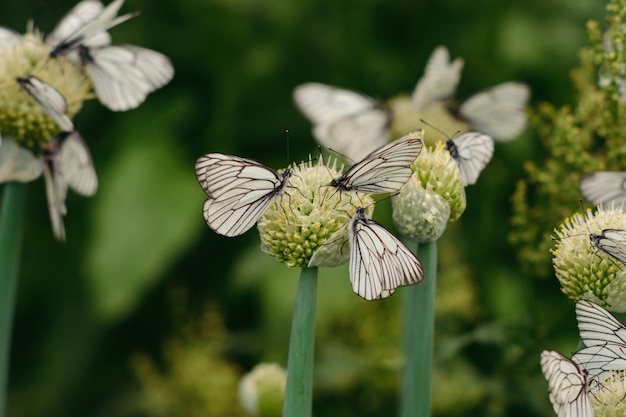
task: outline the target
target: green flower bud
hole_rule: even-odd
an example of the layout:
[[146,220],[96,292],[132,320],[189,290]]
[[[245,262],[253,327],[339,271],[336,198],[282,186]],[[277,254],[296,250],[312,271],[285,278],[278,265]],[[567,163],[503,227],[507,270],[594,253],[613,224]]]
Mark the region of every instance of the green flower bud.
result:
[[[355,192],[340,192],[327,184],[341,173],[336,169],[336,162],[326,165],[321,157],[316,165],[310,160],[299,165],[291,167],[292,171],[283,195],[267,209],[257,224],[261,240],[261,249],[289,267],[336,266],[346,262],[349,258],[348,231],[347,226],[357,207],[367,207],[368,216],[373,210],[373,201],[368,195]],[[315,253],[324,245],[319,255]]]
[[560,283],[562,292],[575,301],[586,299],[594,302],[611,311],[620,312],[626,312],[626,272],[621,264],[593,246],[590,240],[590,233],[600,233],[605,229],[626,229],[626,214],[619,208],[611,208],[606,210],[599,206],[594,214],[588,209],[585,216],[577,213],[570,219],[566,219],[555,232],[558,238],[556,247],[550,251],[554,255],[553,262],[555,273]]
[[280,417],[282,413],[286,382],[286,372],[282,367],[277,364],[271,363],[263,363],[258,365],[250,372],[242,378],[239,384],[239,398],[243,408],[252,416],[257,417]]
[[626,375],[626,371],[616,371],[612,376],[605,380],[592,382],[591,387],[591,394],[587,396],[590,400],[595,416],[612,417],[620,417],[626,415],[626,403],[624,399],[626,396],[626,386],[625,382]]
[[51,85],[65,97],[68,107],[67,113],[70,118],[79,111],[84,100],[88,98],[91,85],[88,78],[79,65],[62,56],[53,59],[49,57],[50,45],[45,44],[40,34],[32,33],[27,33],[17,45],[0,48],[0,117],[0,133],[4,136],[14,138],[20,145],[32,148],[39,148],[45,144],[60,131],[59,127],[48,117],[37,102],[27,93],[20,86],[16,79],[20,77],[27,77],[32,75]]
[[434,147],[424,148],[412,166],[414,174],[397,195],[392,198],[394,223],[399,231],[412,241],[425,242],[437,239],[443,232],[447,223],[458,219],[465,209],[466,205],[466,196],[458,166],[445,147],[443,143],[439,142]]

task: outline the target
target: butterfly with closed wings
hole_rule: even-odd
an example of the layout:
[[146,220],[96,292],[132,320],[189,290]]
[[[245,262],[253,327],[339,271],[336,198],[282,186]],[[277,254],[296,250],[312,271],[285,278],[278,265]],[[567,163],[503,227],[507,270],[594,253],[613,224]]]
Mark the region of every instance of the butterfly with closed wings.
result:
[[576,302],[576,314],[580,338],[586,347],[578,351],[573,355],[572,360],[580,367],[588,371],[588,377],[601,382],[613,376],[618,372],[626,371],[626,327],[610,313],[595,303],[585,300]]
[[284,191],[291,174],[291,170],[287,169],[279,173],[267,166],[254,160],[218,153],[210,153],[198,158],[195,164],[195,171],[197,179],[208,196],[203,211],[205,220],[212,229],[219,234],[231,237],[240,235],[253,227],[265,211]]
[[65,241],[65,231],[62,218],[68,213],[65,204],[68,187],[84,196],[93,196],[97,190],[98,184],[97,177],[88,148],[74,127],[72,122],[67,115],[67,104],[62,94],[49,84],[33,76],[17,79],[20,85],[41,107],[48,116],[59,125],[62,131],[54,137],[50,141],[41,151],[41,156],[49,210],[54,234],[57,240]]
[[65,55],[83,65],[102,104],[114,111],[123,111],[135,108],[143,102],[148,94],[167,84],[173,78],[174,70],[168,58],[158,52],[132,45],[111,45],[111,40],[107,30],[131,18],[135,14],[128,14],[118,17],[117,14],[124,0],[115,0],[105,8],[96,0],[85,0],[72,9],[45,40],[52,45],[51,57]]
[[372,150],[384,145],[389,138],[389,128],[391,121],[391,115],[389,110],[376,100],[352,91],[318,83],[306,83],[296,87],[293,93],[293,99],[298,108],[313,124],[313,135],[320,144],[354,160],[360,160]]
[[580,181],[580,190],[584,197],[595,205],[602,205],[605,207],[612,205],[625,207],[626,191],[626,172],[616,171],[597,171],[583,176]]
[[492,158],[494,147],[493,139],[488,135],[477,132],[467,132],[446,141],[446,147],[452,157],[456,162],[461,174],[462,181],[464,186],[473,185],[477,180],[480,174]]
[[594,414],[589,397],[589,383],[587,378],[586,371],[580,369],[574,362],[555,351],[547,351],[543,350],[541,354],[541,360],[540,362],[543,373],[548,382],[549,398],[552,404],[554,410],[558,417],[593,417]]
[[418,257],[392,234],[380,224],[367,217],[363,208],[359,206],[349,224],[350,254],[349,273],[353,291],[363,298],[369,301],[386,298],[392,295],[398,287],[417,284],[424,280],[424,270]]
[[411,165],[419,155],[423,146],[422,132],[418,131],[405,136],[371,153],[348,169],[345,173],[332,180],[329,185],[336,188],[341,192],[354,191],[369,193],[385,193],[398,191],[409,179],[412,174]]

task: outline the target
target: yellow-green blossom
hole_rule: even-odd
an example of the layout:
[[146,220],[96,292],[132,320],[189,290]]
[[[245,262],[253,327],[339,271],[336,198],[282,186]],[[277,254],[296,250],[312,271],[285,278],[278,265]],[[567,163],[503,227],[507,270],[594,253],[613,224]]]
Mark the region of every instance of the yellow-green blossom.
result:
[[595,416],[610,417],[621,417],[626,415],[626,401],[623,400],[626,398],[626,371],[616,371],[613,375],[605,380],[601,381],[592,380],[590,383],[590,391],[589,397]]
[[457,164],[446,149],[444,143],[438,142],[436,146],[423,149],[420,155],[412,165],[414,173],[409,181],[392,200],[394,224],[402,234],[413,241],[424,242],[436,240],[443,232],[447,223],[458,219],[465,209],[466,205],[466,199],[465,190]]
[[357,207],[365,207],[369,216],[373,210],[373,200],[365,194],[354,192],[341,192],[329,185],[332,179],[340,175],[334,163],[326,165],[321,157],[316,165],[311,160],[292,167],[292,174],[285,188],[286,192],[265,212],[257,224],[260,235],[262,250],[291,267],[336,266],[346,262],[349,258],[348,225]]
[[576,301],[586,299],[594,302],[612,311],[621,312],[626,311],[626,272],[623,265],[594,246],[590,239],[590,233],[601,234],[604,229],[626,229],[626,214],[619,208],[603,209],[600,205],[594,213],[587,209],[585,216],[577,213],[570,219],[566,219],[555,231],[557,238],[556,247],[552,249],[554,271],[561,285],[561,289],[567,296]]
[[252,371],[242,377],[239,384],[239,399],[243,407],[251,416],[258,417],[279,417],[282,415],[285,392],[286,380],[286,370],[279,365],[274,363],[262,363],[254,367]]

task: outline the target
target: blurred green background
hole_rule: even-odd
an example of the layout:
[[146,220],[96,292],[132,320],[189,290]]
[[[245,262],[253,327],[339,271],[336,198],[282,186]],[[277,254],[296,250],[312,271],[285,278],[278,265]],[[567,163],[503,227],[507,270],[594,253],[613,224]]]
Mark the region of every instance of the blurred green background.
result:
[[[290,270],[261,253],[255,231],[231,239],[216,235],[204,223],[201,212],[204,196],[194,177],[193,164],[199,155],[215,150],[250,157],[277,168],[318,153],[307,122],[292,105],[291,90],[301,82],[318,81],[385,98],[412,90],[432,50],[441,43],[466,62],[457,98],[510,79],[527,82],[532,88],[532,105],[544,100],[560,105],[576,98],[567,73],[578,64],[579,49],[586,45],[585,21],[603,18],[605,3],[591,0],[506,2],[502,1],[310,0],[288,1],[252,0],[127,0],[121,12],[140,11],[140,16],[112,30],[113,40],[154,48],[170,57],[177,71],[174,80],[135,110],[115,115],[92,99],[76,117],[76,124],[91,149],[101,186],[94,198],[68,195],[67,244],[53,241],[42,180],[30,184],[11,364],[9,417],[51,416],[243,416],[235,395],[238,377],[262,360],[284,364],[298,270]],[[509,200],[526,160],[542,160],[540,142],[531,128],[513,144],[497,144],[494,157],[476,185],[467,189],[468,209],[459,222],[450,226],[439,246],[439,291],[436,350],[438,373],[434,383],[435,415],[531,416],[552,415],[538,361],[541,349],[557,349],[567,354],[577,347],[573,305],[558,291],[558,283],[546,264],[547,279],[525,274],[506,238],[511,210]],[[343,417],[392,415],[396,410],[400,362],[399,305],[403,290],[384,302],[369,303],[352,294],[346,267],[320,270],[314,415]],[[29,18],[45,33],[76,3],[72,1],[9,0],[0,3],[0,24],[23,32]],[[389,212],[382,206],[374,218],[390,226]]]

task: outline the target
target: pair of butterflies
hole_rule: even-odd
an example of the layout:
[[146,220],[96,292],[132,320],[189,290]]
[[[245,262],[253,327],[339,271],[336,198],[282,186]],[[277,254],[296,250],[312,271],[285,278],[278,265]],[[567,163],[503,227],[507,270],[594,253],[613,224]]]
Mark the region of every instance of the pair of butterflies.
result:
[[[217,233],[227,236],[237,236],[249,230],[276,199],[283,195],[292,172],[288,169],[279,173],[265,165],[249,159],[218,153],[209,153],[199,158],[195,165],[196,176],[201,186],[208,196],[203,209],[205,221]],[[424,274],[420,261],[408,248],[383,227],[366,216],[363,208],[358,208],[349,224],[350,248],[350,274],[353,290],[368,301],[390,296],[398,286],[412,285],[423,280]],[[396,192],[407,182],[412,174],[411,166],[421,151],[423,143],[419,136],[408,135],[373,152],[328,184],[341,192],[357,191],[368,193],[379,193]]]
[[[319,143],[357,161],[364,155],[388,141],[394,115],[392,109],[369,97],[347,90],[318,83],[306,83],[295,88],[293,96],[298,109],[313,123],[313,134]],[[493,140],[510,141],[520,134],[526,126],[527,118],[524,110],[529,98],[529,89],[525,84],[509,82],[475,94],[460,104],[456,109],[448,108],[451,115],[466,121],[480,133],[472,132],[448,141],[448,147],[460,168],[464,185],[473,184],[493,153]],[[418,82],[412,95],[412,105],[417,115],[435,104],[450,100],[456,89],[464,62],[458,58],[451,63],[447,49],[441,45],[433,53],[429,59],[423,76]]]
[[590,417],[594,415],[589,398],[591,383],[599,383],[626,369],[626,327],[606,310],[592,302],[583,300],[576,303],[576,314],[580,337],[586,347],[573,354],[571,361],[556,351],[543,351],[541,355],[541,364],[542,370],[548,382],[550,400],[558,417]]
[[[97,0],[84,0],[75,6],[46,38],[46,43],[51,46],[50,58],[64,56],[82,65],[92,82],[100,102],[113,111],[125,111],[136,107],[144,101],[148,94],[165,85],[172,79],[174,72],[172,65],[168,58],[158,52],[132,45],[111,45],[111,38],[107,30],[131,18],[133,14],[117,16],[124,0],[116,0],[105,7]],[[22,43],[20,35],[7,28],[0,28],[0,48]]]
[[68,213],[65,204],[68,187],[85,197],[95,195],[98,185],[97,177],[88,148],[76,130],[72,121],[67,115],[67,104],[65,98],[60,92],[50,85],[33,76],[25,78],[18,78],[17,81],[25,92],[29,94],[41,107],[46,114],[61,128],[61,132],[54,137],[41,151],[40,155],[45,184],[50,216],[55,237],[60,241],[65,241],[65,231],[62,218]]

